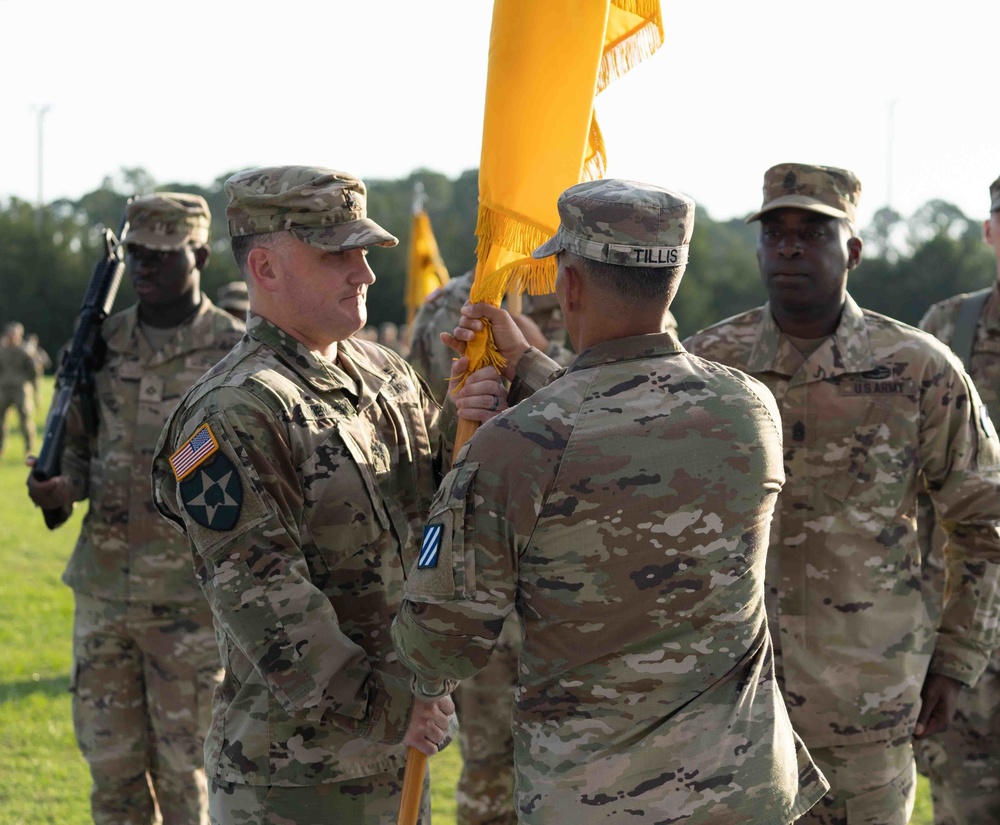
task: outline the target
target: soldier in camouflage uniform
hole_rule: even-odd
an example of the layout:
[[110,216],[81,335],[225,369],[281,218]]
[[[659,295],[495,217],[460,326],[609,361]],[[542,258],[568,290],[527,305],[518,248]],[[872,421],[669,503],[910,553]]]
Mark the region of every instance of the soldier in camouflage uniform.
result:
[[23,345],[23,325],[13,321],[5,326],[3,336],[0,340],[0,455],[2,455],[7,434],[7,411],[12,406],[16,410],[25,444],[26,455],[33,452],[35,439],[34,402],[34,389],[38,378],[36,362]]
[[[935,825],[986,825],[1000,822],[1000,651],[999,647],[994,652],[984,674],[974,688],[962,691],[959,696],[955,715],[947,731],[923,740],[918,747],[922,769],[931,779]],[[1000,181],[999,177],[990,187],[990,216],[984,223],[984,239],[997,255],[997,281],[990,287],[975,293],[957,296],[931,306],[919,326],[956,350],[963,360],[992,418],[1000,415]],[[939,599],[944,590],[943,550],[945,534],[939,529],[933,533],[935,539],[928,571],[932,574],[931,590]]]
[[761,384],[734,370],[689,356],[666,328],[666,312],[686,264],[694,214],[694,202],[666,189],[624,181],[600,180],[573,186],[559,198],[560,229],[533,256],[558,255],[557,293],[573,346],[581,353],[566,371],[529,344],[502,310],[480,304],[462,310],[475,329],[479,316],[489,318],[516,397],[531,396],[478,431],[439,490],[425,528],[419,560],[406,584],[406,599],[393,627],[393,640],[421,695],[442,695],[486,665],[504,618],[516,609],[525,632],[514,711],[517,813],[521,823],[578,823],[631,818],[684,823],[790,823],[821,797],[827,786],[792,730],[776,681],[764,608],[763,575],[769,521],[782,481],[780,424],[774,400]]
[[[192,543],[199,580],[215,615],[226,676],[217,698],[206,748],[212,822],[305,825],[395,821],[407,744],[432,754],[446,741],[453,718],[450,699],[413,701],[407,673],[393,653],[388,628],[401,601],[404,576],[415,555],[413,536],[422,522],[438,481],[430,442],[441,411],[414,372],[394,352],[351,336],[366,323],[366,291],[375,278],[366,260],[369,245],[393,246],[397,239],[366,216],[366,186],[352,175],[327,169],[295,166],[251,169],[227,180],[229,226],[235,258],[248,283],[251,307],[246,338],[183,400],[163,433],[152,476],[159,512],[184,529]],[[505,394],[499,380],[472,383],[483,392]],[[429,793],[425,792],[422,819],[429,820]]]
[[32,386],[32,394],[33,402],[37,408],[40,398],[40,380],[52,366],[51,356],[39,345],[39,339],[37,334],[32,333],[25,337],[24,348],[32,358],[35,364],[35,377]]
[[160,193],[135,199],[127,209],[131,227],[126,246],[127,271],[139,303],[110,317],[102,327],[108,353],[96,376],[99,427],[96,435],[87,435],[77,406],[68,421],[61,476],[41,483],[29,478],[29,492],[37,505],[55,509],[88,498],[90,504],[80,536],[63,578],[75,594],[73,692],[73,714],[77,740],[93,776],[92,812],[95,823],[153,823],[157,806],[164,825],[208,823],[203,751],[213,692],[222,677],[210,610],[196,583],[187,541],[155,514],[148,481],[154,448],[164,424],[183,393],[240,339],[243,327],[199,292],[200,272],[209,259],[209,210],[202,197],[180,193]]
[[[776,396],[782,419],[786,481],[773,522],[766,574],[768,618],[774,636],[779,678],[793,724],[831,784],[831,791],[805,818],[809,823],[905,825],[913,806],[915,775],[911,737],[927,736],[948,724],[960,686],[977,682],[996,638],[995,615],[1000,555],[1000,449],[986,409],[957,359],[934,338],[892,319],[859,308],[846,291],[848,272],[860,263],[862,243],[853,230],[861,183],[846,169],[780,163],[765,174],[763,207],[747,221],[761,221],[756,254],[770,303],[704,329],[684,343],[693,353],[745,371],[764,382]],[[939,625],[928,617],[921,594],[921,559],[916,526],[916,495],[925,485],[950,535],[946,552],[952,585]]]
[[39,375],[44,375],[52,366],[51,358],[46,350],[41,347],[39,343],[39,339],[37,334],[32,333],[26,336],[25,341],[25,348],[35,361]]

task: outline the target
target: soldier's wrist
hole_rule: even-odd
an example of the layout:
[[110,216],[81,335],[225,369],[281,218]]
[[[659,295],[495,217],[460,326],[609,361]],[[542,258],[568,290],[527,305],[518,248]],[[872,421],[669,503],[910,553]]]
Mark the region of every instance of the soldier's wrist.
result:
[[506,362],[503,373],[505,378],[510,382],[516,377],[517,367],[523,357],[534,348],[529,344],[526,343],[514,350],[513,354],[506,356],[505,360]]

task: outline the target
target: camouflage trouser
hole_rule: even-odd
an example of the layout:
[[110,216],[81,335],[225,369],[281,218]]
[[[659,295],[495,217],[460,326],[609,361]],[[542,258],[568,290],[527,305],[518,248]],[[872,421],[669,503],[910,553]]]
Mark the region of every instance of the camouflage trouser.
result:
[[463,767],[456,792],[458,825],[514,825],[517,821],[514,798],[513,740],[511,726],[513,703],[521,641],[521,630],[516,614],[512,612],[507,618],[489,664],[473,678],[461,682],[455,694],[459,724],[459,744],[463,759]]
[[[399,770],[340,782],[298,787],[264,786],[237,784],[211,779],[209,783],[209,808],[212,825],[395,825],[398,817],[404,767]],[[431,825],[429,773],[425,773],[419,825]]]
[[204,742],[211,716],[212,694],[222,675],[210,611],[206,603],[157,605],[105,601],[77,593],[74,625],[73,718],[77,741],[92,774],[91,806],[94,825],[142,825],[156,821],[157,807],[165,825],[207,823],[207,793],[203,762]]
[[1000,649],[994,654],[986,671],[973,689],[963,688],[959,694],[956,713],[947,731],[916,743],[919,769],[930,779],[933,799],[935,825],[993,825],[1000,822]]
[[9,407],[13,406],[17,412],[22,433],[24,438],[26,454],[34,453],[35,439],[34,402],[33,393],[25,391],[24,387],[20,386],[13,387],[5,386],[0,388],[0,451],[2,453],[7,434],[7,412]]
[[830,783],[830,790],[813,808],[795,822],[810,825],[907,825],[915,805],[916,785],[915,763],[910,737],[900,740],[822,748],[808,747],[812,758]]

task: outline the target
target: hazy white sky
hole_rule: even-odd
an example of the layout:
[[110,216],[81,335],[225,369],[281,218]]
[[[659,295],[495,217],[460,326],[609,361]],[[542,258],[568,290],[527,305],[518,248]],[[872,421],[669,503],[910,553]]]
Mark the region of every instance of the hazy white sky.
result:
[[[242,0],[172,0],[168,3],[108,0],[0,0],[0,198],[37,196],[37,106],[51,106],[44,118],[44,198],[77,197],[123,166],[144,166],[157,180],[207,183],[227,171],[260,164],[313,163],[349,170],[366,178],[398,178],[421,166],[453,176],[478,164],[492,1],[488,0]],[[1000,174],[1000,4],[993,0],[952,0],[944,4],[895,0],[758,0],[662,0],[667,43],[653,57],[602,93],[596,105],[609,156],[609,175],[647,181],[685,191],[719,219],[746,214],[759,204],[762,173],[774,163],[792,160],[849,167],[863,180],[861,224],[889,197],[889,112],[894,100],[891,203],[906,215],[935,196],[953,202],[974,218],[986,215],[988,184]]]

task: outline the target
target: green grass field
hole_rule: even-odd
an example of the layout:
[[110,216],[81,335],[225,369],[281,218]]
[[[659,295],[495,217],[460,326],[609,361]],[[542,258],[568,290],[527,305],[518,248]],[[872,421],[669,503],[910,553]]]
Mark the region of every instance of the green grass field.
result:
[[[26,494],[21,433],[11,431],[0,466],[0,564],[4,573],[0,577],[0,825],[83,825],[90,822],[88,799],[89,774],[75,744],[67,690],[71,660],[72,595],[59,578],[76,538],[83,509],[79,505],[71,521],[56,531],[48,531]],[[461,762],[455,745],[431,760],[434,820],[439,825],[451,825],[455,820],[454,788]],[[926,783],[921,777],[916,808],[911,824],[931,824],[931,804]],[[45,383],[39,421],[47,408],[52,379]]]

